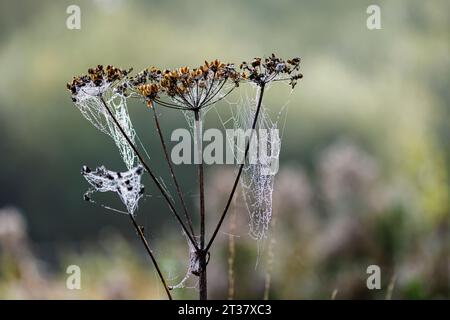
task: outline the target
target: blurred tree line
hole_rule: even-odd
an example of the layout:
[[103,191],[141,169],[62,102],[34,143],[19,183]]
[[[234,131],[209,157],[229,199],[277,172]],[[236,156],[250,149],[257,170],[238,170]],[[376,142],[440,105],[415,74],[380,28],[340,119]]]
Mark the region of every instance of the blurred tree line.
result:
[[[278,264],[275,279],[284,271],[304,279],[300,288],[275,288],[275,297],[324,296],[334,288],[317,289],[312,283],[330,282],[311,272],[317,262],[324,274],[337,281],[335,276],[347,270],[350,280],[341,279],[347,288],[354,278],[348,265],[368,262],[374,257],[388,268],[393,268],[398,260],[413,262],[420,258],[426,261],[448,259],[450,136],[449,2],[445,1],[380,1],[382,30],[366,29],[366,8],[372,1],[255,1],[136,1],[131,3],[117,0],[77,1],[30,1],[0,1],[0,208],[12,204],[25,214],[30,240],[44,252],[68,245],[77,247],[97,240],[102,230],[112,228],[133,237],[123,216],[109,213],[81,200],[87,185],[78,172],[83,164],[122,169],[121,161],[111,140],[99,133],[84,120],[71,102],[64,83],[96,64],[112,64],[139,70],[150,65],[173,67],[187,64],[195,67],[206,59],[218,58],[235,63],[275,52],[281,56],[301,56],[305,77],[291,96],[285,88],[272,88],[266,106],[279,106],[289,100],[290,107],[283,139],[280,167],[293,166],[293,172],[306,179],[311,204],[280,209],[277,231],[282,235],[281,243],[300,243],[283,254],[297,253],[293,259]],[[175,234],[181,238],[162,201],[155,197],[142,202],[138,217],[153,240],[162,245]],[[140,103],[130,105],[131,116],[154,161],[153,167],[167,177],[150,112]],[[405,288],[403,297],[443,297],[448,290],[448,269],[441,270],[443,262],[429,263],[440,270],[427,270],[430,280],[434,275],[447,286],[427,290],[410,280],[411,294]],[[327,236],[347,230],[361,241],[361,247],[347,250],[332,247],[337,244]],[[72,3],[81,7],[81,30],[68,30],[65,25],[67,7]],[[165,110],[161,117],[167,138],[172,129],[186,125],[182,115]],[[192,166],[177,167],[184,189],[195,196],[195,170]],[[101,201],[119,205],[112,196],[105,195]],[[423,256],[430,246],[437,249],[431,257]],[[149,193],[157,194],[148,179],[145,184]],[[209,221],[217,220],[217,212],[211,210]],[[208,126],[218,125],[211,113]],[[302,248],[309,238],[311,242],[307,253]],[[365,297],[356,290],[350,297]],[[300,268],[303,257],[307,261],[305,269]],[[294,191],[293,199],[305,196]],[[214,175],[217,168],[212,167],[207,174]]]

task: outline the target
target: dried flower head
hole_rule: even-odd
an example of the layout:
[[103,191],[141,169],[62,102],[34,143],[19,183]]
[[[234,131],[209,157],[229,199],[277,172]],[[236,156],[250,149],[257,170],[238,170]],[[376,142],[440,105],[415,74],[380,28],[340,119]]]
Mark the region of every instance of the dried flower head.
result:
[[101,65],[96,66],[98,67],[88,69],[88,73],[87,74],[76,77],[73,78],[72,82],[67,83],[66,88],[71,92],[74,103],[77,99],[77,96],[81,90],[86,94],[91,95],[100,95],[113,85],[117,84],[119,82],[127,76],[132,69],[127,70],[121,69],[115,67],[110,65],[106,66],[106,68]]
[[135,132],[129,116],[125,91],[128,86],[127,81],[127,76],[132,69],[126,70],[117,68],[110,65],[105,67],[98,65],[97,67],[88,69],[88,73],[78,77],[74,77],[71,83],[67,83],[67,87],[71,93],[73,103],[87,120],[93,124],[97,129],[113,138],[128,169],[134,167],[136,160],[136,156],[126,140],[123,136],[121,131],[114,122],[114,117],[130,139],[134,142]]
[[[238,86],[241,76],[235,69],[233,64],[225,64],[216,59],[210,62],[205,61],[205,63],[197,68],[191,69],[186,66],[172,70],[160,70],[154,67],[144,70],[129,80],[130,86],[134,87],[136,92],[146,100],[149,106],[155,101],[164,106],[180,109],[189,110],[198,110],[211,105],[230,93],[234,88]],[[162,101],[160,94],[164,94],[169,97],[170,101]],[[226,86],[227,83],[232,85]]]
[[299,71],[301,58],[293,58],[286,61],[272,54],[272,55],[263,59],[259,57],[254,58],[252,62],[241,62],[240,69],[244,71],[242,77],[260,86],[264,85],[273,81],[289,81],[289,84],[294,88],[297,83],[297,80],[302,78],[303,76]]

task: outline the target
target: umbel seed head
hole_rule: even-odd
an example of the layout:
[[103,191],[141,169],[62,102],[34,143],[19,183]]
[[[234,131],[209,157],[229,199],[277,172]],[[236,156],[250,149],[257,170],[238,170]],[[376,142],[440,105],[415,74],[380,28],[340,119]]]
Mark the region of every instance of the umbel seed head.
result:
[[130,73],[132,69],[128,69],[128,70],[117,68],[111,65],[107,65],[105,69],[102,65],[99,65],[94,68],[88,68],[87,74],[79,76],[73,78],[72,81],[66,84],[67,89],[71,92],[73,99],[82,88],[87,86],[100,88],[104,86],[107,87],[123,79]]
[[[148,107],[152,107],[154,102],[170,107],[174,107],[178,109],[197,110],[212,105],[227,95],[242,82],[252,82],[259,86],[275,81],[288,81],[293,89],[296,85],[298,80],[304,76],[299,72],[301,59],[296,57],[284,61],[273,54],[266,58],[256,57],[250,62],[242,62],[240,66],[241,72],[236,71],[233,63],[224,63],[217,59],[210,61],[205,61],[201,66],[192,69],[187,66],[183,66],[172,70],[168,69],[162,70],[152,66],[138,73],[134,76],[128,76],[132,69],[124,70],[108,64],[105,68],[102,64],[88,70],[87,74],[75,77],[66,86],[71,93],[73,102],[77,103],[77,96],[80,90],[84,90],[87,95],[97,96],[103,94],[109,87],[114,87],[114,92],[121,94],[126,97],[130,94],[136,94],[144,99]],[[222,86],[228,82],[233,86]],[[165,96],[169,101],[160,100]]]

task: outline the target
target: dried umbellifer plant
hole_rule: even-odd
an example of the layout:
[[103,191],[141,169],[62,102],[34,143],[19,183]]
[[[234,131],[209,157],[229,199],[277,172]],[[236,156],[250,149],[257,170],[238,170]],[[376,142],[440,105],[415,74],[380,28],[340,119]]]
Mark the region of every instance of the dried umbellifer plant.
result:
[[[95,203],[91,195],[96,192],[116,192],[127,210],[124,211],[101,205],[108,209],[127,214],[155,267],[169,299],[172,299],[171,290],[182,287],[189,276],[193,275],[199,277],[199,299],[207,299],[207,265],[210,257],[209,251],[216,238],[230,207],[240,180],[243,188],[244,196],[250,216],[250,235],[258,241],[266,236],[272,210],[273,175],[264,174],[260,165],[246,163],[254,128],[267,126],[269,122],[262,104],[265,90],[271,83],[281,81],[287,82],[293,89],[302,75],[299,71],[301,59],[295,58],[284,61],[273,54],[266,58],[255,58],[250,62],[241,63],[238,71],[234,64],[222,62],[218,60],[207,62],[197,68],[182,67],[174,70],[162,70],[155,67],[151,67],[131,76],[132,69],[121,69],[111,66],[104,67],[100,65],[88,70],[88,74],[73,78],[67,86],[71,93],[72,101],[86,119],[92,123],[97,129],[111,137],[118,148],[127,170],[118,172],[106,169],[103,165],[93,170],[83,165],[81,173],[91,186],[84,196],[85,200]],[[245,146],[244,161],[238,165],[238,171],[228,197],[226,204],[209,240],[205,238],[205,223],[206,217],[205,206],[203,150],[202,141],[204,116],[209,109],[225,98],[242,83],[253,84],[257,89],[257,96],[253,104],[240,106],[238,115],[234,122],[236,128],[252,129],[250,138]],[[186,237],[190,247],[190,257],[188,273],[178,285],[169,286],[142,230],[135,218],[139,201],[146,193],[140,178],[144,173],[148,174],[159,191]],[[199,233],[196,232],[179,183],[163,135],[157,111],[158,106],[182,111],[194,133],[195,160],[198,170],[200,220]],[[129,98],[139,98],[151,110],[169,172],[177,194],[177,201],[182,211],[177,210],[175,201],[148,162],[147,152],[132,124],[128,111],[127,102]]]

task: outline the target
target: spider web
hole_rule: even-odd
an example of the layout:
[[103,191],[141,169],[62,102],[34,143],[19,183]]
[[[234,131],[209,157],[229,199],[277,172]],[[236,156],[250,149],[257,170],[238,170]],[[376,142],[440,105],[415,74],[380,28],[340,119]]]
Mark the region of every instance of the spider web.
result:
[[[169,287],[170,290],[185,288],[186,287],[186,283],[192,275],[199,276],[200,272],[200,264],[199,257],[197,253],[197,251],[189,239],[187,239],[187,242],[189,246],[189,264],[188,269],[185,275],[181,281],[178,284],[170,286]],[[189,287],[187,288],[191,288],[193,287]]]
[[83,166],[81,173],[87,181],[92,187],[84,195],[85,200],[96,203],[91,198],[91,194],[98,192],[116,192],[127,209],[127,213],[113,208],[105,207],[114,211],[131,214],[133,215],[138,206],[138,202],[144,193],[144,187],[141,183],[141,177],[144,171],[143,166],[139,165],[126,172],[117,172],[108,170],[103,166],[98,167],[93,172],[88,166]]
[[105,103],[111,111],[126,134],[134,145],[136,133],[131,122],[128,111],[126,98],[121,94],[113,92],[107,84],[97,88],[93,84],[89,84],[79,90],[77,94],[75,104],[86,119],[90,122],[100,131],[108,135],[113,139],[128,170],[131,170],[135,165],[137,158],[132,149],[118,127],[116,125],[101,101],[100,94],[103,94]]
[[[272,206],[274,183],[281,146],[281,141],[288,112],[288,101],[280,107],[270,108],[263,104],[259,114],[255,132],[252,137],[252,142],[247,159],[244,164],[240,180],[240,184],[246,209],[249,215],[249,236],[258,241],[265,239],[268,233],[272,215]],[[224,129],[238,129],[247,130],[251,129],[255,115],[259,91],[258,87],[253,86],[252,90],[241,90],[241,94],[236,102],[226,99],[230,115],[224,117],[217,107],[216,109],[221,123]],[[245,153],[245,144],[234,143],[234,137],[227,136],[227,142],[230,149],[235,148],[234,156],[238,168],[240,159]],[[281,126],[281,134],[278,133]],[[266,90],[266,95],[270,86]]]

